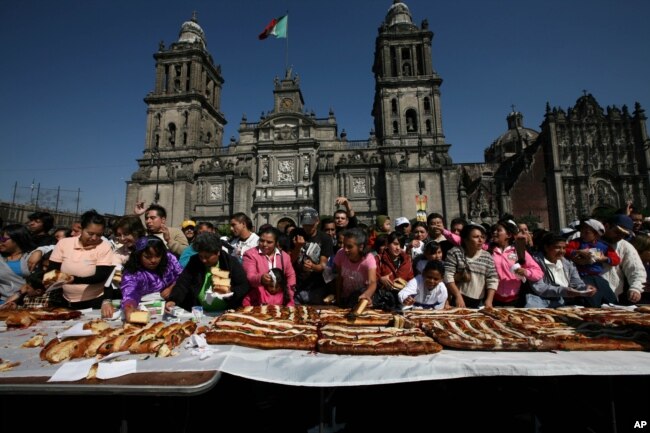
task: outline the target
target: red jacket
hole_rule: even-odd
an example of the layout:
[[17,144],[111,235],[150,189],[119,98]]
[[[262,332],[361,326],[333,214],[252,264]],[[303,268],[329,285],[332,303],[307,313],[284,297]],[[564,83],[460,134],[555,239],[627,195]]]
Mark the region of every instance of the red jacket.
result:
[[383,276],[389,276],[392,282],[397,278],[401,278],[408,281],[415,277],[410,256],[403,251],[400,252],[399,266],[396,268],[388,251],[384,251],[382,254],[375,257],[377,262],[377,277],[378,279]]

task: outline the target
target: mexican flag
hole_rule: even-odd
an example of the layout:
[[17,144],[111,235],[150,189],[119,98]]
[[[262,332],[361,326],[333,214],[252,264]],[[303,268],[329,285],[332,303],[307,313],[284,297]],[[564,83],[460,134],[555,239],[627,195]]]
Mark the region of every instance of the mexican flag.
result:
[[266,39],[270,35],[274,36],[277,38],[286,38],[287,36],[288,15],[285,15],[278,18],[274,18],[266,27],[263,32],[259,34],[258,38],[261,40]]

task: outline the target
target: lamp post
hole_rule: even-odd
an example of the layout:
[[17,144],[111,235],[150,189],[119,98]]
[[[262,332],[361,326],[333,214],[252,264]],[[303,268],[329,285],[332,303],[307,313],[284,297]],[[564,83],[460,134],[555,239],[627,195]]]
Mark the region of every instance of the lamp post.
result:
[[160,159],[160,155],[158,147],[156,146],[153,150],[151,156],[151,166],[155,163],[157,171],[156,172],[156,184],[154,198],[154,203],[158,204],[159,198],[159,179]]
[[424,185],[422,179],[421,165],[421,161],[420,161],[423,156],[422,145],[422,141],[421,137],[418,137],[418,159],[417,157],[418,163],[418,183],[419,195],[422,195],[424,187]]

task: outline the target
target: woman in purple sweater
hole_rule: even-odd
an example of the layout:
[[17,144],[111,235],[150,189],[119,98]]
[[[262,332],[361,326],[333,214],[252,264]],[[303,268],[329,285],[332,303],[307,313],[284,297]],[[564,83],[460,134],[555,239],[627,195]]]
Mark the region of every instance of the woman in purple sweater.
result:
[[135,245],[135,250],[130,256],[124,267],[121,284],[122,296],[121,306],[128,322],[131,312],[137,309],[139,303],[144,295],[159,292],[163,299],[167,299],[182,269],[174,255],[168,251],[163,241],[155,236],[146,236],[138,239]]

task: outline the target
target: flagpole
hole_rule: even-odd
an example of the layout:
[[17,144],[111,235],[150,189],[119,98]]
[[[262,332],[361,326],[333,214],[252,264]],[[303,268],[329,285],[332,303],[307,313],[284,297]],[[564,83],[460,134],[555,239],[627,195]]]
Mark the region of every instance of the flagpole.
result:
[[286,27],[286,31],[285,56],[285,71],[289,70],[288,69],[288,65],[289,61],[288,62],[289,54],[289,36],[288,27],[289,29],[288,22],[288,16],[289,12],[287,9],[286,13],[287,19]]

